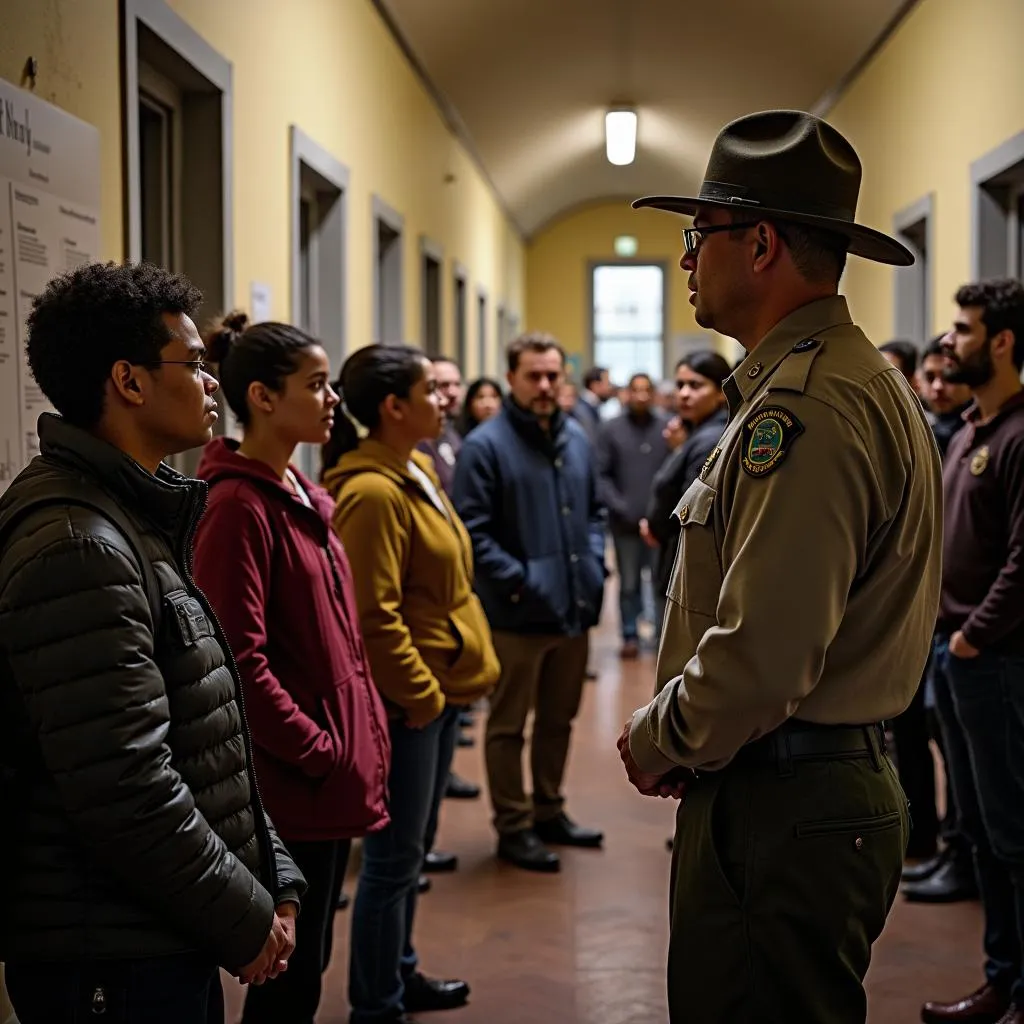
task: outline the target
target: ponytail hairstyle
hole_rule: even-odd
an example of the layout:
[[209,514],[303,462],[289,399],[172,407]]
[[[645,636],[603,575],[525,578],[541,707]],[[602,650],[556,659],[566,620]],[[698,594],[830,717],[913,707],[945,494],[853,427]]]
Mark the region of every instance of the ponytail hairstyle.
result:
[[227,403],[243,427],[250,425],[251,415],[248,402],[248,389],[253,382],[260,382],[270,390],[281,392],[285,379],[298,369],[300,355],[320,343],[303,331],[291,325],[275,322],[248,323],[247,315],[241,311],[233,311],[211,325],[204,339],[208,358],[218,366],[218,378]]
[[725,381],[733,371],[728,362],[719,354],[711,350],[700,350],[688,354],[678,361],[676,370],[685,367],[715,384],[720,391]]
[[330,439],[321,449],[323,473],[334,467],[343,454],[358,447],[360,434],[372,431],[381,425],[381,404],[391,395],[407,399],[412,388],[424,375],[425,354],[412,346],[373,344],[357,350],[344,362],[338,381],[331,385],[342,398],[341,415],[335,416]]

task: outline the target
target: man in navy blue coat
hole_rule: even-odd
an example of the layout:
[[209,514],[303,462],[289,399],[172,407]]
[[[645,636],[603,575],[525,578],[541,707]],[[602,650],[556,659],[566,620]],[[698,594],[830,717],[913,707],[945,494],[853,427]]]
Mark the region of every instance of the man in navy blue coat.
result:
[[[528,870],[558,871],[560,860],[547,844],[599,847],[602,833],[579,826],[566,815],[561,789],[573,722],[579,707],[587,665],[588,631],[599,619],[605,578],[603,528],[589,443],[581,426],[558,409],[556,398],[564,373],[565,352],[551,335],[525,334],[508,346],[508,381],[511,392],[498,415],[477,428],[467,438],[456,467],[453,500],[473,540],[477,589],[491,625],[503,672],[492,698],[485,739],[486,766],[500,857]],[[534,792],[530,798],[524,790],[522,763],[525,724],[531,708],[535,713],[530,752]]]

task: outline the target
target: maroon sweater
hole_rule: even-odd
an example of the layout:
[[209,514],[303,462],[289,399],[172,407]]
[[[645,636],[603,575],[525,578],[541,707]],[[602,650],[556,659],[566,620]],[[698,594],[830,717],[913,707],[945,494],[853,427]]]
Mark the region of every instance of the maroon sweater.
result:
[[947,634],[961,629],[969,645],[1002,654],[1024,655],[1024,391],[1005,404],[993,420],[982,426],[976,406],[965,414],[966,425],[951,441],[944,464],[944,524],[943,569],[939,629]]
[[264,463],[236,454],[237,443],[219,437],[206,446],[197,474],[211,483],[209,506],[196,534],[194,575],[222,623],[239,668],[253,742],[256,775],[267,810],[284,840],[304,841],[353,838],[387,825],[387,781],[390,765],[390,745],[385,711],[371,676],[360,628],[348,558],[331,525],[334,503],[326,492],[293,470],[314,508],[307,508]]

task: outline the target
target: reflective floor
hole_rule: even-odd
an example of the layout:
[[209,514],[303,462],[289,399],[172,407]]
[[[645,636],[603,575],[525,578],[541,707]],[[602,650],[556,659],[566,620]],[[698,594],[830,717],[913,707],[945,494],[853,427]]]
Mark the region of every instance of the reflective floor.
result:
[[[495,861],[485,798],[473,802],[445,801],[438,848],[458,853],[461,865],[455,874],[434,876],[434,890],[420,899],[416,944],[426,974],[467,979],[474,991],[469,1006],[455,1012],[420,1016],[437,1024],[646,1024],[667,1021],[664,981],[669,855],[663,845],[672,828],[673,808],[665,802],[640,798],[625,782],[614,743],[630,712],[648,699],[654,674],[651,655],[623,664],[618,661],[612,606],[594,640],[592,660],[600,679],[588,684],[575,735],[567,787],[570,813],[580,821],[606,830],[605,851],[567,851],[559,876],[530,875]],[[963,994],[980,984],[980,915],[976,903],[929,907],[908,905],[899,900],[877,949],[868,978],[870,1024],[901,1024],[918,1020],[922,1000]],[[317,1024],[346,1023],[347,912],[336,917],[336,945]],[[480,782],[484,775],[479,745],[458,751],[456,768],[464,777]],[[243,994],[238,984],[227,981],[229,1020],[237,1020]]]

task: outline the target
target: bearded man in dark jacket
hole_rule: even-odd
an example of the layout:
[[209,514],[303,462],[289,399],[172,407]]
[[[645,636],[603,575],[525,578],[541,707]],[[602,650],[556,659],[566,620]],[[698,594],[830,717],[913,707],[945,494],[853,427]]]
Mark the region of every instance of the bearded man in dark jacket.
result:
[[202,295],[185,279],[149,265],[90,264],[56,279],[35,299],[29,319],[28,360],[35,382],[59,413],[38,418],[39,453],[0,499],[0,808],[6,831],[0,852],[6,889],[0,939],[9,993],[21,1024],[63,1024],[96,1013],[117,1021],[157,1024],[208,1024],[224,1020],[218,967],[257,984],[285,969],[294,944],[294,919],[305,884],[261,807],[236,669],[215,616],[191,575],[192,535],[205,506],[207,484],[181,476],[162,461],[211,439],[217,383],[205,370],[203,345],[192,319]]

